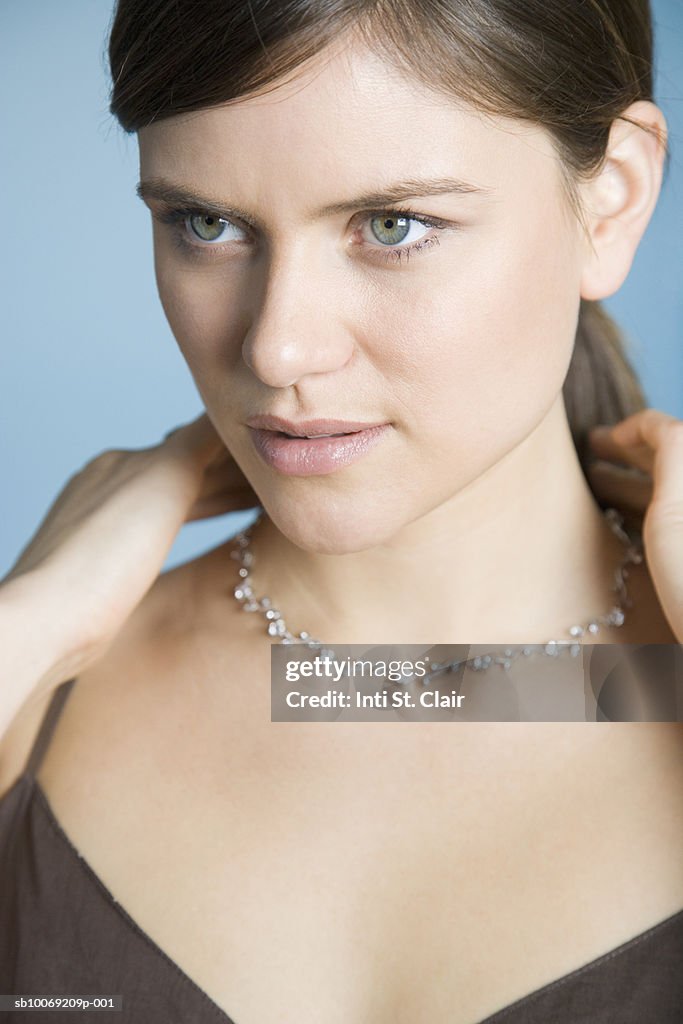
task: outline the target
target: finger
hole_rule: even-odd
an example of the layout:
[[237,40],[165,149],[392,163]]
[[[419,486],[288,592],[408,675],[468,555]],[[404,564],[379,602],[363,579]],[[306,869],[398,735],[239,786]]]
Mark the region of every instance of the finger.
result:
[[605,434],[589,433],[589,440],[592,452],[596,454],[601,460],[610,460],[626,468],[633,467],[643,472],[651,475],[653,471],[655,453],[646,443],[631,447],[618,443],[614,438],[611,431]]
[[260,499],[249,487],[239,491],[233,490],[228,493],[225,492],[199,499],[192,508],[188,514],[186,521],[190,522],[227,514],[232,512],[245,511],[260,506]]
[[654,472],[654,487],[652,503],[658,514],[672,517],[683,526],[683,421],[675,420],[662,430],[660,445],[656,456]]
[[227,494],[252,489],[251,483],[233,466],[223,467],[222,472],[206,471],[203,478],[199,498],[210,497],[219,493]]
[[679,518],[683,518],[683,421],[662,411],[650,408],[627,418],[616,425],[612,432],[615,440],[626,450],[632,445],[632,451],[642,451],[644,445],[649,447],[653,453],[651,474],[653,478],[653,489],[652,504],[658,513],[673,514]]
[[608,428],[601,427],[589,432],[588,439],[592,449],[600,456],[634,466],[653,475],[655,456],[671,426],[680,422],[674,417],[653,407],[639,411]]
[[630,415],[612,427],[612,436],[618,443],[629,447],[645,444],[655,450],[660,446],[664,435],[672,423],[680,422],[674,416],[653,408],[647,408]]
[[165,435],[162,444],[170,447],[174,447],[198,457],[205,464],[218,455],[225,446],[224,442],[216,430],[207,413],[203,412],[194,419],[171,430]]
[[642,514],[650,504],[653,494],[653,482],[652,477],[637,470],[623,469],[605,461],[597,460],[587,466],[587,477],[600,500],[621,510],[628,510]]
[[203,492],[209,493],[219,488],[222,489],[250,487],[251,485],[241,468],[230,451],[225,448],[204,466],[202,488]]
[[231,451],[223,445],[220,450],[206,463],[205,474],[229,474],[236,478],[243,473],[237,464]]

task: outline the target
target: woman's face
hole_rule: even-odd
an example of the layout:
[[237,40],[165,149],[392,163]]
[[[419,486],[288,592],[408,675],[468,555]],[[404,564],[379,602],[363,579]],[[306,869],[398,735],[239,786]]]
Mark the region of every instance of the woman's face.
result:
[[[405,526],[453,499],[539,427],[560,394],[573,348],[580,293],[583,235],[567,210],[556,153],[546,132],[523,122],[486,118],[406,77],[363,47],[339,48],[323,53],[300,75],[271,93],[149,125],[139,132],[143,194],[153,213],[156,275],[164,311],[214,424],[275,524],[301,548],[330,553],[357,551],[391,540]],[[320,418],[390,424],[373,447],[349,464],[311,475],[287,474],[265,462],[254,445],[247,418],[270,413],[296,421]],[[460,178],[468,187],[438,194],[433,187],[408,186],[400,202],[359,200],[411,179]],[[170,187],[203,197],[188,204],[196,216],[170,224],[161,219],[186,204],[158,199]],[[209,199],[224,219],[206,219]],[[396,211],[408,209],[413,220],[396,220]]]

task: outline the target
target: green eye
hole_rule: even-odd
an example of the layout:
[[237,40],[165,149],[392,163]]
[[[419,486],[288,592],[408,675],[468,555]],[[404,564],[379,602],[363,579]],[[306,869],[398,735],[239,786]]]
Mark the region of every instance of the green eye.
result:
[[215,241],[221,237],[225,230],[226,224],[222,219],[211,215],[197,214],[193,214],[188,217],[188,224],[193,233],[201,240],[207,242]]
[[409,218],[384,214],[385,215],[373,217],[370,222],[372,232],[376,239],[386,245],[394,245],[403,241],[409,233],[411,221]]

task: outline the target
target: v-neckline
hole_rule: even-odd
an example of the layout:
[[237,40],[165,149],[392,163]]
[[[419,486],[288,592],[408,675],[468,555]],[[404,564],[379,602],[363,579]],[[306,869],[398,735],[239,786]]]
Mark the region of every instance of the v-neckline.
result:
[[210,996],[183,969],[135,920],[122,904],[118,902],[101,878],[95,871],[86,858],[82,856],[56,816],[45,791],[36,776],[23,775],[32,783],[41,809],[53,830],[75,862],[95,886],[106,904],[121,917],[126,925],[130,928],[152,949],[154,953],[171,967],[181,980],[200,996],[218,1016],[222,1024],[237,1024]]
[[[185,984],[198,994],[209,1006],[223,1024],[236,1024],[235,1020],[226,1013],[183,969],[168,953],[163,950],[116,899],[86,859],[81,855],[55,815],[46,793],[35,775],[25,772],[17,778],[15,785],[27,780],[37,796],[40,807],[52,828],[76,863],[95,886],[107,905],[149,946],[158,957],[171,966]],[[613,959],[683,917],[683,908],[677,911],[595,958],[522,996],[486,1017],[471,1024],[496,1024],[516,1011],[521,1010],[529,1003],[574,980],[580,975],[600,967],[602,963]],[[0,801],[10,795],[8,790]]]

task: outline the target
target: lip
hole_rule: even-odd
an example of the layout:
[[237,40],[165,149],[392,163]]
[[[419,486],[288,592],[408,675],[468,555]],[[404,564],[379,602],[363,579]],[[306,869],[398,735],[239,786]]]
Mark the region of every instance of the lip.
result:
[[246,420],[246,425],[253,428],[277,432],[280,431],[297,436],[321,434],[349,433],[362,431],[387,424],[374,422],[347,421],[339,419],[314,419],[295,422],[273,415],[264,414],[251,417]]
[[[348,433],[344,436],[315,438],[287,437],[273,429],[263,429],[249,428],[254,446],[264,462],[284,475],[305,476],[328,474],[357,460],[378,444],[390,429],[390,423],[384,423]],[[330,422],[338,426],[341,421],[315,421],[317,424],[324,423],[329,427]],[[313,426],[308,427],[313,433]]]

